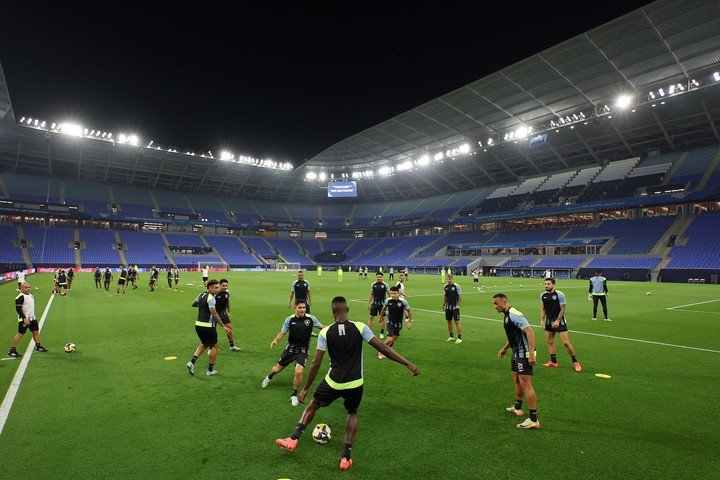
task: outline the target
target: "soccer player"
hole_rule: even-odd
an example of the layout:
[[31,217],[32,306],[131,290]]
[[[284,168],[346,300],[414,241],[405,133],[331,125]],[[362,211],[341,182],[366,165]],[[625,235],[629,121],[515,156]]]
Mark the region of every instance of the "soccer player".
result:
[[96,289],[101,289],[102,272],[101,271],[99,267],[96,267],[96,269],[94,273],[94,277]]
[[19,270],[21,271],[18,271],[16,279],[17,279],[18,285],[17,291],[20,292],[22,283],[25,282],[26,276],[24,270]]
[[178,291],[179,275],[179,269],[176,267],[178,266],[174,266],[172,270],[173,272],[173,279],[174,283],[175,291]]
[[316,390],[312,401],[304,410],[293,434],[289,437],[275,440],[279,447],[294,451],[302,434],[313,419],[318,408],[331,405],[337,398],[342,398],[348,414],[345,429],[345,446],[340,462],[340,470],[348,470],[353,463],[351,456],[352,445],[357,431],[358,423],[357,412],[363,396],[363,341],[367,343],[387,357],[406,366],[416,376],[420,373],[416,366],[373,336],[372,331],[362,322],[354,322],[348,319],[349,308],[344,297],[334,297],[331,304],[335,323],[322,329],[318,337],[316,354],[311,365],[306,382],[298,397],[299,401],[304,402],[310,388],[316,377],[326,351],[330,357],[331,367]]
[[[413,322],[412,315],[409,304],[404,300],[399,298],[399,290],[396,286],[389,289],[390,299],[385,300],[380,313],[381,325],[385,323],[384,319],[387,313],[388,336],[385,342],[387,346],[392,347],[395,343],[401,332],[403,324],[403,317],[408,317],[408,329],[412,329]],[[378,351],[378,359],[384,358],[382,353]]]
[[195,374],[194,367],[196,362],[199,357],[206,349],[210,349],[209,360],[209,365],[206,375],[211,376],[216,375],[217,371],[214,368],[217,356],[217,334],[216,325],[219,323],[226,332],[230,330],[223,322],[216,310],[216,301],[214,297],[217,293],[219,289],[219,281],[212,279],[207,282],[207,291],[202,293],[193,301],[192,306],[198,308],[198,312],[197,319],[195,323],[195,329],[201,343],[196,349],[192,358],[186,365],[188,371],[191,375]]
[[531,326],[522,313],[509,305],[509,300],[505,294],[499,293],[493,296],[493,306],[497,312],[504,314],[504,328],[508,340],[497,354],[498,358],[504,358],[508,349],[512,349],[511,368],[512,376],[515,389],[515,402],[513,406],[507,407],[506,411],[519,416],[523,416],[522,404],[523,398],[527,398],[530,416],[516,427],[522,429],[540,429],[540,424],[537,414],[537,398],[532,383],[533,367],[536,363],[535,352],[535,336]]
[[389,280],[394,280],[394,267],[391,266],[389,270]]
[[129,266],[128,275],[128,280],[132,286],[133,291],[134,290],[138,288],[136,284],[137,279],[138,275],[138,267],[136,266]]
[[15,308],[18,315],[18,332],[13,338],[10,349],[7,356],[17,358],[22,355],[15,349],[28,329],[32,332],[33,339],[35,343],[35,351],[40,352],[47,352],[48,350],[41,345],[39,337],[39,326],[35,314],[35,299],[31,292],[31,288],[29,282],[23,282],[20,286],[20,292],[15,299]]
[[209,265],[206,265],[202,270],[202,274],[203,286],[205,289],[209,276]]
[[291,290],[288,305],[288,309],[293,309],[292,303],[294,298],[296,303],[301,300],[305,301],[307,307],[305,312],[309,315],[312,301],[310,288],[310,284],[304,278],[304,273],[301,269],[297,274],[297,280],[291,284]]
[[223,322],[229,329],[227,332],[227,336],[229,343],[230,351],[241,351],[241,348],[234,343],[233,331],[229,300],[230,298],[230,293],[228,290],[228,279],[221,279],[219,282],[220,290],[215,296],[216,302],[216,310],[220,316]]
[[57,275],[57,291],[58,293],[62,290],[61,296],[67,296],[67,275],[64,270],[60,269]]
[[[454,340],[456,344],[462,344],[462,329],[460,323],[460,307],[462,299],[462,291],[459,285],[454,283],[454,278],[452,274],[446,274],[446,283],[444,287],[444,295],[442,308],[445,312],[445,318],[447,322],[449,336],[446,341],[450,342]],[[457,331],[457,341],[453,336],[453,320]]]
[[473,288],[479,290],[480,290],[479,285],[479,275],[480,271],[478,267],[472,271],[473,283]]
[[399,280],[396,286],[399,290],[400,298],[407,299],[411,298],[407,294],[405,288],[406,274],[404,273],[400,273],[399,276]]
[[344,274],[342,265],[337,269],[338,281],[338,283],[343,283],[343,274]]
[[[389,286],[383,281],[383,273],[376,273],[376,282],[371,285],[371,289],[367,303],[367,308],[369,312],[368,328],[372,329],[375,316],[379,314],[385,302]],[[380,323],[381,327],[380,338],[384,338],[384,333],[385,325],[381,319]]]
[[277,363],[263,380],[261,384],[262,388],[267,388],[273,377],[295,361],[295,366],[292,391],[290,399],[292,406],[299,405],[298,393],[302,380],[303,372],[307,361],[309,346],[313,328],[325,328],[313,315],[306,315],[306,302],[300,299],[295,306],[295,314],[286,318],[280,331],[270,343],[272,349],[289,331],[288,343]]
[[109,287],[112,280],[112,273],[108,266],[106,268],[103,274],[103,279],[104,287],[105,291],[109,293]]
[[365,268],[364,266],[363,279],[365,279],[366,281],[367,277],[369,270],[367,266]]
[[150,291],[154,293],[156,286],[159,275],[159,270],[157,269],[155,265],[153,265],[150,270],[150,276],[149,281],[148,283],[150,287]]
[[67,288],[68,292],[71,289],[74,278],[74,271],[72,267],[71,267],[67,269]]
[[172,268],[170,267],[167,268],[166,278],[169,290],[172,290],[172,282],[173,278],[172,273]]
[[119,295],[121,291],[124,296],[126,293],[126,286],[128,275],[128,271],[124,265],[119,266],[119,276],[115,296]]
[[591,277],[589,281],[589,293],[588,298],[593,301],[593,315],[592,320],[596,322],[598,303],[598,301],[601,301],[605,322],[611,322],[608,316],[607,301],[608,290],[606,278],[602,276],[602,272],[599,270],[595,270],[595,276]]
[[565,317],[566,307],[566,300],[563,293],[555,289],[556,280],[553,278],[548,278],[544,280],[545,291],[541,296],[540,327],[544,329],[549,352],[551,357],[550,361],[542,365],[546,367],[558,368],[556,350],[554,342],[556,333],[558,333],[566,349],[570,355],[576,372],[581,372],[582,368],[576,357],[574,349],[570,342],[567,325]]

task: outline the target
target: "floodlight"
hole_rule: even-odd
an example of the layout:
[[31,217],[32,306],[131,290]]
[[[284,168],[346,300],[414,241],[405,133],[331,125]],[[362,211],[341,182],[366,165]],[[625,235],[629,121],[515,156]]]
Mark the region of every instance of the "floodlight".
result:
[[444,154],[441,152],[439,152],[434,155],[434,160],[437,161],[442,160],[444,158]]
[[327,174],[324,172],[320,172],[320,175],[319,173],[318,177],[320,181],[325,181],[327,178]]
[[409,170],[411,169],[413,165],[411,161],[409,160],[398,165],[397,168],[398,171],[404,171]]
[[24,115],[23,118],[22,116],[19,122],[21,123],[24,123],[25,119]]
[[378,174],[381,175],[387,175],[391,173],[392,172],[392,168],[388,166],[386,166],[378,169]]
[[28,118],[27,120],[27,124],[29,125],[32,124],[32,118]]
[[44,120],[40,125],[41,128],[45,128],[46,123]]
[[715,81],[720,81],[720,72],[717,72],[717,71],[713,73],[713,77]]
[[139,140],[137,136],[135,135],[130,135],[128,138],[128,143],[134,146],[137,146],[139,142]]
[[83,129],[80,125],[69,123],[62,123],[60,127],[61,132],[68,135],[77,136],[82,136]]
[[493,143],[493,139],[491,136],[487,141],[487,145],[489,146],[493,145],[494,141]]
[[423,166],[429,165],[430,161],[430,159],[429,155],[424,155],[420,157],[417,162],[418,165]]
[[632,100],[632,98],[628,95],[621,95],[616,99],[615,106],[620,109],[623,109],[629,106]]
[[317,174],[314,172],[308,172],[306,175],[306,179],[310,180],[314,180],[317,178]]
[[470,148],[469,144],[465,143],[466,144],[462,144],[459,146],[459,150],[461,154],[466,154],[470,152]]

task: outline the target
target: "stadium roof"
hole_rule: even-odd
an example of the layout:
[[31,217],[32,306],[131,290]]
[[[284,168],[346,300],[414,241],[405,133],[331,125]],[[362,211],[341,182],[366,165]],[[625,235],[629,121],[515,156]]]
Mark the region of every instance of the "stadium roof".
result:
[[[352,178],[353,172],[374,171],[375,178],[359,178],[359,196],[362,201],[388,201],[448,193],[485,185],[513,182],[525,177],[640,155],[646,151],[684,148],[720,141],[717,124],[720,120],[720,80],[712,75],[720,68],[720,4],[713,0],[677,1],[659,0],[388,120],[333,145],[294,171],[277,171],[165,151],[47,134],[4,121],[0,126],[0,166],[33,173],[147,186],[285,201],[326,201],[325,184],[305,179],[307,172],[325,172],[337,179]],[[529,138],[542,133],[549,137],[530,148]],[[627,108],[616,107],[615,102],[622,95],[630,102]],[[386,177],[376,175],[381,167],[395,170]],[[524,127],[532,127],[532,133],[514,135]],[[5,108],[0,87],[0,119]],[[462,66],[446,66],[449,75]],[[427,166],[417,165],[422,157]]]

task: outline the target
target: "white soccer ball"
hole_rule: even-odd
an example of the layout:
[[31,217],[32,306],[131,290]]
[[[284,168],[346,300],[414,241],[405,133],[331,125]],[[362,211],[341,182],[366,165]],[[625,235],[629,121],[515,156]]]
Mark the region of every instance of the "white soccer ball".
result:
[[76,349],[76,344],[71,342],[67,342],[64,347],[64,351],[67,353],[71,353],[75,351]]
[[330,428],[327,424],[319,423],[315,427],[312,433],[312,437],[315,442],[322,445],[326,444],[330,441],[332,433]]
[[646,295],[649,295],[647,296],[651,295],[651,293],[649,290],[647,293],[646,291]]

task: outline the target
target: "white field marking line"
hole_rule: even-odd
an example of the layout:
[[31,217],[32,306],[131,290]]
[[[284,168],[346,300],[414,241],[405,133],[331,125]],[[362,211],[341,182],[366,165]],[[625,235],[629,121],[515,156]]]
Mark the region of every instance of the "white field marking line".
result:
[[[681,311],[695,313],[712,314],[716,315],[720,315],[720,312],[712,311],[693,310],[687,309],[672,309],[672,311],[676,312]],[[671,310],[669,308],[665,310]]]
[[[506,288],[502,289],[501,287],[487,287],[480,290],[479,293],[490,293],[489,290],[497,290],[502,292],[523,291],[529,291],[531,287],[515,288]],[[444,296],[444,293],[438,293],[434,294],[419,294],[411,295],[410,298],[421,297],[440,296]],[[563,290],[570,289],[575,289],[580,288],[585,289],[589,288],[586,286],[571,286],[563,288]],[[538,286],[538,292],[541,288],[543,292],[544,290],[541,286]],[[475,288],[471,287],[472,289],[477,291]]]
[[[656,345],[707,352],[716,353],[720,353],[720,350],[716,350],[690,346],[672,344],[668,343],[651,341],[610,335],[572,330],[567,331],[577,334],[580,334],[627,341]],[[485,317],[464,314],[461,316],[499,323],[503,323],[503,320]],[[439,314],[444,312],[411,307],[411,310]],[[536,329],[543,329],[535,325],[530,325]],[[362,302],[359,300],[350,300],[354,302]]]
[[[0,407],[0,435],[1,435],[8,417],[15,398],[34,349],[34,342],[30,339],[27,349],[23,355],[19,366]],[[41,331],[52,303],[56,295],[51,295],[39,322],[39,332]]]
[[667,307],[666,310],[670,310],[679,309],[685,307],[704,304],[717,302],[720,301],[720,299],[716,299],[712,300],[682,305],[675,306],[671,307]]

